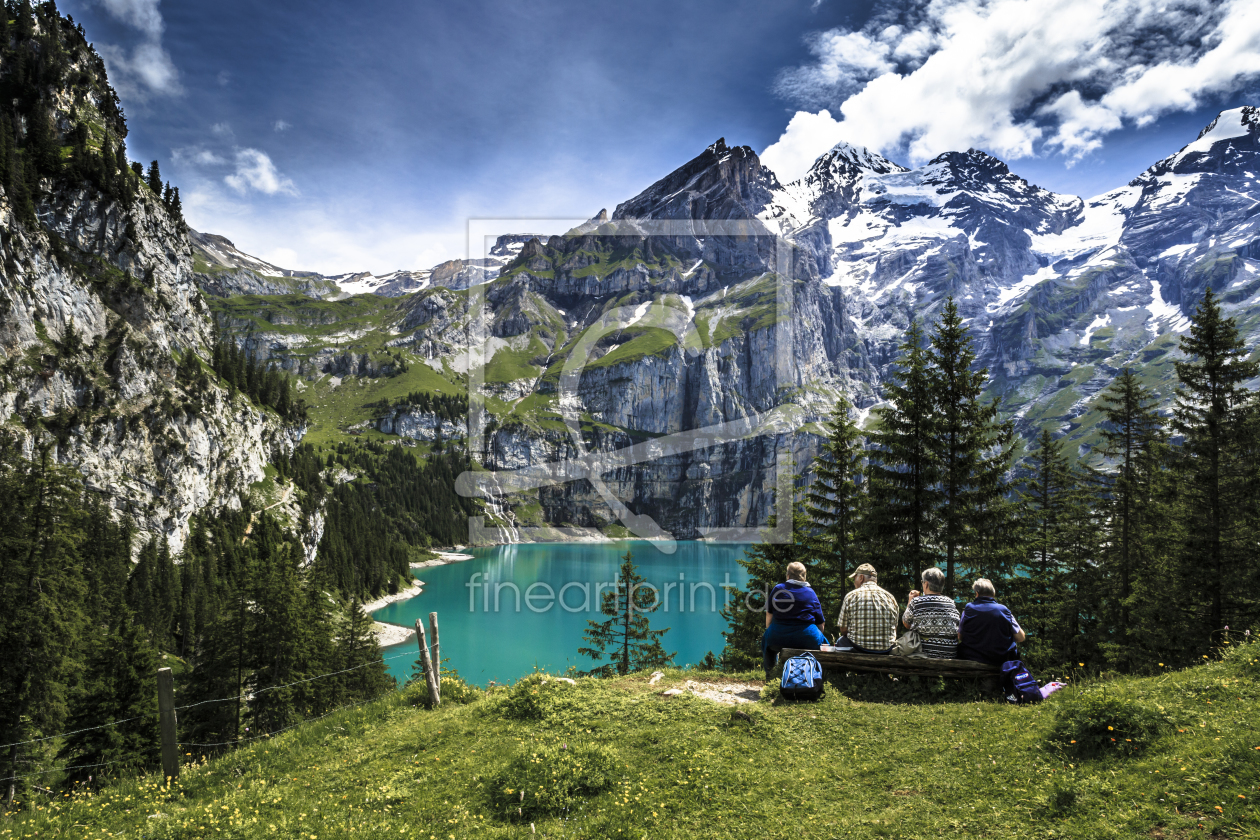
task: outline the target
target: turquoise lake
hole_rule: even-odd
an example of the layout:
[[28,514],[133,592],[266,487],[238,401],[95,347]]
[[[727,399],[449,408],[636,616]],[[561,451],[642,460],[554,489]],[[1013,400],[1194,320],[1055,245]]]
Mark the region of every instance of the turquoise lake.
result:
[[[589,620],[602,620],[595,591],[599,583],[611,584],[625,551],[631,551],[640,576],[661,591],[661,606],[649,616],[652,629],[670,628],[661,641],[678,665],[698,663],[710,649],[719,656],[724,644],[721,634],[726,627],[719,611],[725,600],[723,585],[744,588],[749,576],[738,563],[748,545],[678,541],[675,553],[666,555],[651,541],[624,541],[613,543],[517,544],[465,550],[474,560],[412,570],[426,584],[421,595],[374,611],[375,619],[409,627],[433,610],[439,614],[441,655],[468,683],[511,682],[539,668],[554,673],[568,669],[589,670],[595,661],[577,653]],[[415,639],[383,651],[391,674],[402,683],[409,677],[418,651]]]

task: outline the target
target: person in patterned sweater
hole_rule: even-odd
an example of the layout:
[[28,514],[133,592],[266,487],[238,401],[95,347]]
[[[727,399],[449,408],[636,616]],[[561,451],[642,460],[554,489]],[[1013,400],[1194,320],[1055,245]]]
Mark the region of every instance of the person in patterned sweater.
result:
[[899,612],[895,598],[887,591],[878,586],[878,573],[871,564],[861,564],[851,577],[856,588],[845,596],[838,619],[839,631],[842,635],[836,644],[839,650],[859,653],[878,654],[889,654],[894,643]]
[[946,659],[955,658],[958,642],[958,630],[960,615],[953,599],[943,594],[945,583],[945,574],[938,568],[933,567],[923,571],[921,578],[924,591],[910,590],[909,603],[902,617],[902,623],[907,628],[917,631],[921,640],[923,653],[931,658]]

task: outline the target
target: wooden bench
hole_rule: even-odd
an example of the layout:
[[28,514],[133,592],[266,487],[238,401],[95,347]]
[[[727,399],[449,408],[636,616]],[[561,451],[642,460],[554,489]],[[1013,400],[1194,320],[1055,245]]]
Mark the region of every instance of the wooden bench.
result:
[[825,669],[881,673],[903,676],[916,676],[958,678],[996,678],[1000,673],[1000,667],[968,660],[920,658],[910,658],[888,655],[875,655],[838,651],[805,650],[786,648],[780,651],[780,661],[802,653],[811,653]]

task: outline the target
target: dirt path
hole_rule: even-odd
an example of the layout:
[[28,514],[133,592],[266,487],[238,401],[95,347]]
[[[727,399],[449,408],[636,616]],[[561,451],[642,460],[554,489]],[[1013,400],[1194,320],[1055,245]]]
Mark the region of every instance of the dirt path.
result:
[[246,542],[252,531],[253,526],[256,521],[259,514],[287,502],[293,488],[293,484],[282,486],[281,496],[280,500],[251,514],[251,518],[245,530],[242,540],[242,545]]

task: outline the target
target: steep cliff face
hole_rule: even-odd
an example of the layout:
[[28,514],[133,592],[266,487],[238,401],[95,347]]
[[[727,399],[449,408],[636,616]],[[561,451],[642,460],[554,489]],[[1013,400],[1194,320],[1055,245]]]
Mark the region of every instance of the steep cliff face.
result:
[[[89,489],[100,493],[114,510],[133,519],[144,532],[168,538],[176,551],[182,546],[191,516],[204,509],[239,504],[239,496],[264,475],[264,466],[277,452],[291,449],[301,433],[221,387],[195,357],[205,354],[213,333],[210,314],[193,279],[191,247],[180,215],[126,166],[121,150],[125,127],[120,116],[110,118],[102,67],[78,31],[46,10],[37,18],[35,36],[45,53],[60,48],[65,65],[49,64],[50,85],[26,123],[49,116],[49,137],[15,134],[22,153],[34,155],[39,143],[70,147],[69,163],[62,165],[58,154],[33,184],[23,181],[0,191],[0,241],[3,247],[0,286],[0,437],[28,454],[49,445],[58,461],[79,469]],[[0,73],[10,82],[12,52],[6,52]]]

